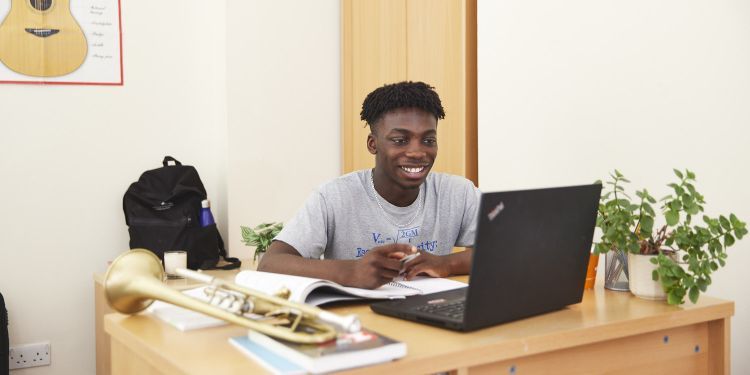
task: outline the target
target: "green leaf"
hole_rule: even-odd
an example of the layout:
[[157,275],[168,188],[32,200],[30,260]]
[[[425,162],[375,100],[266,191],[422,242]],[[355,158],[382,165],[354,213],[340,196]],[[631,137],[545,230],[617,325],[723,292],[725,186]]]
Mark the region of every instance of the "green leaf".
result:
[[691,215],[695,215],[699,213],[700,211],[700,209],[698,205],[691,203],[690,205],[686,205],[685,208],[687,213]]
[[690,288],[689,293],[689,298],[692,303],[696,303],[698,301],[699,293],[699,289],[696,287],[694,286]]
[[673,278],[675,277],[668,276],[667,277],[663,277],[661,282],[663,287],[668,288],[669,288],[677,284],[677,279]]
[[725,230],[729,230],[731,229],[731,225],[730,222],[725,216],[721,215],[719,218],[719,221],[721,225]]
[[675,211],[670,210],[665,213],[665,218],[669,226],[674,226],[678,223],[679,219],[679,213]]
[[739,225],[741,222],[734,213],[731,213],[729,219],[733,226],[739,226]]
[[654,281],[658,281],[659,279],[659,272],[658,274],[657,270],[653,270],[652,273],[652,280]]
[[687,178],[693,180],[695,180],[696,177],[695,173],[692,172],[688,170],[686,170],[687,174]]
[[702,292],[705,292],[707,289],[707,285],[708,287],[709,283],[706,279],[702,279],[702,278],[697,280],[697,285]]
[[653,217],[648,216],[644,216],[642,219],[641,224],[641,231],[642,237],[650,237],[651,234],[653,230],[654,221]]
[[678,170],[677,169],[673,169],[673,170],[675,174],[678,178],[683,179],[684,177],[682,173]]
[[674,291],[670,291],[668,294],[668,304],[673,305],[678,305],[682,303],[683,302],[682,300]]
[[682,204],[679,200],[675,199],[669,203],[669,206],[671,210],[677,212],[682,208]]
[[725,247],[729,247],[731,246],[735,243],[735,239],[731,234],[727,233],[724,236],[724,243]]
[[735,229],[735,235],[737,238],[738,239],[742,239],[744,235],[748,233],[748,231],[744,229]]

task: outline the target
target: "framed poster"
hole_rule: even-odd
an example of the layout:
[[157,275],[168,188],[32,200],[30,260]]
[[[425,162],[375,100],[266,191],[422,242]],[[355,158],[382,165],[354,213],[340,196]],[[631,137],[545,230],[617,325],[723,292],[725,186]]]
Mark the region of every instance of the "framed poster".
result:
[[104,85],[123,85],[120,0],[0,0],[0,83]]

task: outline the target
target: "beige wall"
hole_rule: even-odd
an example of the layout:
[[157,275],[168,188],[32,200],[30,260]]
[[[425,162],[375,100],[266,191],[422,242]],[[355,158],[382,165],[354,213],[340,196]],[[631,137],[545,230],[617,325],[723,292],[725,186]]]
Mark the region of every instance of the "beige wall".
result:
[[[585,183],[604,178],[616,167],[631,179],[633,188],[647,187],[657,198],[669,193],[664,185],[672,181],[672,167],[689,168],[697,174],[697,188],[705,195],[709,215],[732,212],[750,222],[750,206],[746,203],[750,157],[747,144],[750,139],[750,3],[738,1],[566,1],[478,1],[479,184],[484,191]],[[732,368],[734,373],[750,373],[750,358],[742,354],[750,352],[750,272],[750,237],[729,248],[728,266],[716,273],[707,294],[736,301],[736,312],[732,324]]]
[[[314,187],[340,172],[339,152],[339,1],[313,2],[270,1],[220,2],[212,6],[187,1],[176,7],[170,3],[122,2],[125,85],[120,87],[1,85],[0,90],[0,173],[4,215],[0,215],[0,288],[9,306],[11,346],[49,340],[52,346],[52,365],[16,371],[20,374],[94,374],[93,287],[92,274],[106,270],[106,263],[129,246],[121,205],[122,193],[144,170],[158,167],[165,153],[197,167],[208,191],[219,227],[234,256],[251,257],[249,249],[239,243],[239,225],[266,220],[287,220]],[[234,198],[230,216],[227,209],[228,194]]]
[[340,175],[340,13],[338,0],[308,2],[287,0],[280,1],[227,2],[227,70],[229,153],[229,236],[228,243],[230,255],[251,259],[253,249],[241,243],[240,225],[252,226],[269,221],[288,221],[317,185]]
[[144,170],[158,167],[164,154],[169,154],[197,168],[213,201],[215,217],[226,232],[226,193],[227,137],[225,102],[225,17],[223,5],[212,7],[196,2],[184,2],[177,6],[168,2],[122,1],[125,83],[123,87],[0,85],[0,195],[4,214],[0,216],[0,288],[9,307],[11,345],[50,340],[52,349],[51,366],[17,370],[14,374],[94,374],[93,273],[105,271],[106,263],[128,247],[128,237],[123,217],[121,198],[126,189]]
[[[54,87],[7,85],[0,87],[1,128],[0,189],[5,215],[0,215],[0,288],[9,306],[11,345],[49,340],[52,345],[52,366],[18,370],[18,374],[94,374],[94,350],[92,273],[105,271],[107,262],[129,247],[121,206],[122,194],[143,170],[157,167],[166,153],[197,167],[209,193],[219,227],[233,255],[248,259],[250,250],[239,243],[239,225],[268,220],[287,220],[314,187],[339,173],[339,118],[339,1],[311,2],[271,1],[221,2],[211,8],[191,1],[176,7],[167,3],[122,2],[125,78],[124,87]],[[234,198],[229,216],[227,210],[228,195]]]

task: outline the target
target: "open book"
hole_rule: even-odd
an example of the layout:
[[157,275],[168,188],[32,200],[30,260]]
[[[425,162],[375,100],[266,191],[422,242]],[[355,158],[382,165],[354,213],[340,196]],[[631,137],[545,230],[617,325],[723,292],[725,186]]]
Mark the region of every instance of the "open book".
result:
[[427,277],[418,277],[409,281],[394,281],[375,289],[365,289],[350,287],[346,287],[331,281],[320,279],[256,271],[246,270],[240,272],[235,279],[236,284],[250,288],[269,294],[274,294],[284,287],[291,291],[290,301],[301,302],[317,306],[327,303],[338,301],[362,299],[402,299],[408,296],[433,293],[463,287],[467,284],[448,279]]

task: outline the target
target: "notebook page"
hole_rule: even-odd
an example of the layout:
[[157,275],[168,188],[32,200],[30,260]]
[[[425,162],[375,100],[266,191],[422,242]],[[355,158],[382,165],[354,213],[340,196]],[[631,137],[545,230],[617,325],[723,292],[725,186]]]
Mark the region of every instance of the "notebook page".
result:
[[419,276],[410,281],[403,280],[395,280],[388,284],[394,287],[410,289],[415,289],[419,291],[419,294],[429,294],[465,287],[469,284],[445,278],[437,278],[425,276]]

